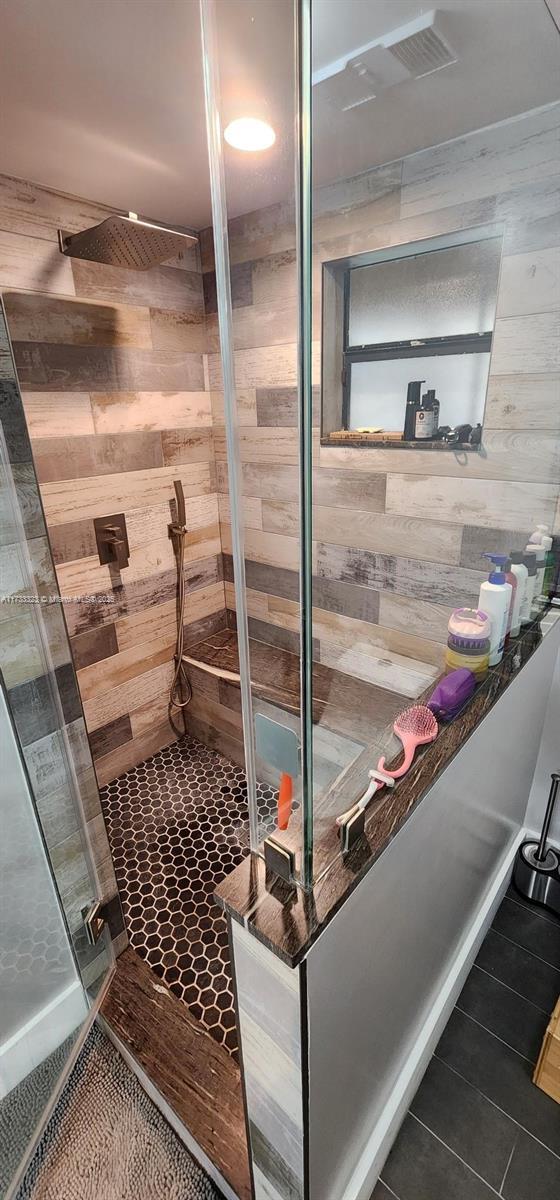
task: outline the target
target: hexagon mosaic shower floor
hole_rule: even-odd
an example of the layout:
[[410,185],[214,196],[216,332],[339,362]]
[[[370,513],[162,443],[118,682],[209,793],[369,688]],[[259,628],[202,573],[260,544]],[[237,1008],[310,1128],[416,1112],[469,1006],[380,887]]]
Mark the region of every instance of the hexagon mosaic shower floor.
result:
[[[130,943],[169,988],[188,1005],[190,1011],[231,1054],[237,1054],[237,1039],[226,921],[213,899],[214,888],[248,853],[248,813],[245,771],[192,738],[183,738],[101,789],[101,799]],[[275,827],[276,793],[271,786],[258,784],[259,823],[268,831]]]

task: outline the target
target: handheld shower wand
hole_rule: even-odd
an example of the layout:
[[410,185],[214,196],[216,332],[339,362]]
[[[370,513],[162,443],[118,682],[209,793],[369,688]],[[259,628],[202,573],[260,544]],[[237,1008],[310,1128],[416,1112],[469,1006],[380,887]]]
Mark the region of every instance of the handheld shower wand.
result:
[[173,722],[172,713],[174,708],[183,712],[183,733],[187,732],[185,715],[184,711],[192,699],[192,689],[183,658],[184,644],[184,616],[186,593],[184,575],[185,541],[187,533],[185,500],[182,483],[179,479],[174,481],[177,515],[177,521],[169,524],[168,529],[169,536],[172,540],[175,552],[177,571],[177,601],[176,605],[177,621],[177,632],[174,658],[175,668],[170,691],[169,708],[169,718],[174,731],[179,734]]

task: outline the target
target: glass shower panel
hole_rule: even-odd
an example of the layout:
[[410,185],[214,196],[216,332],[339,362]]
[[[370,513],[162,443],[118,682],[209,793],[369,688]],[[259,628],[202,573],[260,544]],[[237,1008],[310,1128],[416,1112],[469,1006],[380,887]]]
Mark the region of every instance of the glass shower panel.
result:
[[[246,0],[225,5],[202,0],[208,138],[212,180],[213,228],[201,237],[209,344],[209,366],[216,437],[217,474],[230,640],[237,641],[242,687],[223,681],[223,700],[239,713],[241,696],[253,849],[261,851],[264,838],[271,833],[295,855],[295,871],[299,875],[303,858],[300,691],[300,577],[298,347],[298,303],[296,255],[295,80],[294,8],[285,0]],[[249,116],[273,129],[275,143],[264,150],[240,149],[229,143],[236,133],[232,123]]]
[[[391,729],[398,712],[429,696],[445,668],[449,618],[455,607],[477,607],[480,585],[487,575],[485,553],[521,552],[540,522],[557,538],[560,452],[559,356],[560,248],[556,218],[560,168],[559,109],[556,83],[559,36],[544,0],[521,6],[527,42],[541,67],[527,76],[523,95],[495,86],[503,69],[504,6],[467,1],[443,26],[438,13],[407,12],[415,25],[399,28],[399,11],[379,0],[312,0],[311,158],[313,171],[312,271],[314,424],[312,489],[312,606],[314,831],[314,878],[318,879],[342,851],[336,819],[363,797],[383,755],[393,759],[401,748]],[[404,439],[404,420],[409,382],[438,401],[440,414],[427,441]],[[431,64],[420,58],[425,32],[444,57]]]

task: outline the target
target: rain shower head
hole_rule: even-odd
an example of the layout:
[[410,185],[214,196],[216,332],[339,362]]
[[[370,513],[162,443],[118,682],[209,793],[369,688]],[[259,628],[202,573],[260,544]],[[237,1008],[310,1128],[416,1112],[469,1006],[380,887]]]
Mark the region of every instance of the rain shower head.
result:
[[135,270],[144,270],[173,258],[198,241],[196,237],[159,224],[139,219],[135,213],[126,215],[112,215],[99,224],[76,234],[66,235],[62,230],[58,230],[60,251],[67,256]]

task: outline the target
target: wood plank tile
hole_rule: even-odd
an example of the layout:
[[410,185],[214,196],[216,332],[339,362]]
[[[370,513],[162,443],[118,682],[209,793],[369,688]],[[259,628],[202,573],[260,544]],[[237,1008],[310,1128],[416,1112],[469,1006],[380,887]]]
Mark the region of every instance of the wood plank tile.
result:
[[319,541],[317,549],[317,573],[321,576],[372,587],[376,590],[392,592],[426,601],[456,606],[475,604],[478,598],[480,584],[485,577],[485,573],[437,563],[374,553],[370,551],[340,547]]
[[177,270],[168,266],[153,266],[148,273],[74,259],[63,261],[71,263],[76,296],[112,303],[129,304],[203,314],[202,276],[196,272],[185,270]]
[[298,466],[272,462],[267,464],[251,463],[243,463],[242,470],[243,494],[269,500],[297,502],[298,494]]
[[510,375],[516,372],[533,374],[537,373],[556,372],[560,371],[560,313],[552,312],[536,315],[511,317],[497,320],[492,344],[491,367],[491,375]]
[[[440,521],[411,517],[406,520],[397,518],[389,513],[379,513],[375,515],[365,512],[315,506],[313,513],[313,534],[319,541],[369,550],[373,550],[380,554],[390,554],[410,557],[412,553],[416,557],[436,562],[455,563],[459,562],[461,533],[457,526]],[[432,515],[440,516],[439,511],[435,508]]]
[[312,585],[312,599],[313,607],[376,624],[379,617],[380,594],[371,588],[331,579],[315,576]]
[[[297,388],[256,388],[257,422],[258,426],[298,428],[298,401]],[[320,392],[319,388],[313,388],[313,425],[317,427],[320,425]]]
[[[94,664],[111,656],[118,655],[118,648],[115,624],[106,624],[96,629],[78,635],[71,640],[72,655],[76,671],[80,671]],[[81,682],[79,678],[80,691],[83,696]]]
[[164,465],[169,465],[212,461],[214,457],[213,436],[211,428],[205,427],[199,429],[192,429],[162,430],[161,437]]
[[540,428],[557,431],[560,427],[560,375],[548,374],[514,374],[510,375],[492,375],[489,380],[484,420],[485,434],[490,428],[531,430]]
[[204,390],[204,376],[201,356],[180,351],[144,350],[128,347],[52,345],[48,343],[34,343],[31,347],[26,342],[14,342],[14,354],[22,387],[33,391],[83,391],[96,392],[167,389],[173,391],[184,389],[199,391]]
[[[231,263],[230,270],[232,305],[234,309],[253,304],[252,273],[252,263],[247,263]],[[203,277],[204,305],[206,316],[217,313],[217,299],[215,271],[210,269],[204,271]]]
[[[236,388],[236,412],[238,423],[242,425],[257,425],[256,409],[256,394],[255,389],[246,389]],[[210,395],[214,426],[224,426],[224,398],[222,392],[212,391]]]
[[63,228],[70,232],[76,232],[102,220],[113,211],[106,206],[51,190],[32,183],[0,174],[0,205],[2,229],[31,238],[49,240],[58,247],[58,229]]
[[[175,516],[175,501],[164,502],[147,508],[136,508],[125,512],[129,545],[132,550],[138,550],[151,541],[162,541],[168,534],[168,525]],[[218,498],[216,492],[212,494],[187,498],[185,503],[188,531],[200,530],[218,523]]]
[[262,507],[262,528],[269,532],[286,534],[293,537],[299,537],[300,525],[300,510],[298,501],[276,501],[264,500],[259,502]]
[[498,526],[515,530],[523,528],[529,516],[532,525],[540,522],[551,524],[558,489],[553,484],[465,479],[394,474],[388,476],[386,508],[389,513],[414,514],[416,519],[431,520],[435,512],[441,519],[461,525],[468,524],[494,528]]
[[[275,304],[270,300],[263,306],[252,306],[234,309],[232,323],[233,345],[236,351],[259,347],[264,347],[295,343],[298,335],[298,315],[296,298],[292,301],[282,301]],[[206,320],[208,352],[217,353],[220,348],[219,327],[217,315],[210,315]],[[313,306],[313,337],[320,337],[320,304]]]
[[241,1084],[238,1066],[222,1047],[218,1045],[188,1011],[186,1006],[161,985],[148,966],[130,949],[118,958],[116,974],[102,1008],[103,1015],[208,1157],[218,1168],[240,1200],[250,1200],[251,1192]]
[[294,246],[278,253],[257,259],[251,263],[253,279],[253,294],[254,304],[263,306],[267,303],[276,304],[297,296],[297,276],[295,242]]
[[[176,607],[175,598],[161,604],[153,605],[140,611],[121,618],[116,621],[116,629],[118,646],[121,651],[133,647],[138,643],[148,643],[158,636],[173,638],[176,630]],[[221,612],[225,607],[225,600],[223,583],[219,581],[189,592],[185,623],[190,626],[211,614]]]
[[68,599],[72,597],[79,601],[83,597],[87,597],[100,593],[109,594],[115,577],[110,566],[100,564],[98,554],[73,561],[58,564],[56,568],[57,580],[61,595]]
[[95,761],[95,770],[99,788],[104,786],[134,766],[142,762],[176,740],[176,735],[167,720],[150,731],[142,734],[137,738],[134,737]]
[[86,521],[70,522],[64,525],[52,527],[49,531],[49,539],[55,564],[72,561],[81,558],[94,556],[97,552],[96,542],[93,521]]
[[484,561],[481,557],[483,553],[508,553],[513,550],[523,550],[534,527],[531,520],[531,514],[527,512],[525,529],[510,530],[499,528],[490,528],[482,526],[466,525],[462,532],[460,562],[461,566],[474,569],[480,569],[480,564]]
[[[245,554],[254,561],[299,571],[299,541],[292,537],[245,528],[244,543]],[[231,553],[231,546],[228,536],[229,526],[224,525],[222,529],[223,536],[222,541],[224,552]]]
[[35,392],[27,390],[21,393],[29,432],[32,438],[56,438],[68,436],[72,437],[91,434],[95,432],[90,398],[87,392],[76,393],[72,392]]
[[401,656],[392,655],[390,651],[384,650],[377,656],[366,653],[363,643],[359,641],[352,645],[343,647],[339,644],[321,640],[321,662],[338,671],[415,700],[437,677],[441,670],[441,664],[437,667],[432,667],[419,661]]
[[151,330],[151,338],[154,349],[206,353],[208,346],[208,339],[206,326],[202,315],[198,309],[194,312],[183,312],[175,310],[152,308],[148,311]]
[[[262,503],[260,499],[247,496],[241,498],[241,505],[242,521],[245,527],[249,528],[260,529],[264,528],[263,523]],[[221,524],[231,525],[231,518],[230,501],[229,496],[220,493],[219,498],[219,511]]]
[[84,713],[88,731],[95,730],[119,717],[131,712],[149,699],[168,693],[173,673],[172,661],[170,660],[157,665],[151,670],[146,671],[129,679],[101,695],[92,697],[84,702]]
[[43,484],[61,480],[80,479],[103,475],[141,471],[164,466],[160,432],[139,433],[134,432],[111,435],[87,435],[71,437],[36,439],[34,443],[34,460],[39,481]]
[[[104,592],[80,603],[65,605],[66,622],[71,636],[102,624],[143,612],[175,599],[176,591],[176,569],[174,568],[158,575],[145,577],[131,582],[124,581],[121,587]],[[189,595],[200,589],[221,581],[221,558],[215,557],[190,563],[185,566],[185,580]]]
[[502,260],[496,317],[502,318],[553,311],[560,307],[560,245],[541,250],[503,256]]
[[154,638],[148,642],[138,642],[123,651],[118,649],[113,627],[114,648],[109,657],[101,658],[80,669],[78,678],[83,704],[97,697],[102,697],[108,692],[136,679],[158,667],[170,663],[174,652],[175,638],[169,638],[169,634]]
[[126,507],[134,508],[148,507],[174,498],[173,479],[180,477],[187,497],[213,492],[209,466],[205,463],[195,463],[180,467],[162,467],[157,469],[93,477],[82,480],[78,494],[75,483],[71,480],[66,480],[43,484],[41,491],[49,528],[53,525],[65,524],[70,510],[77,521],[106,513],[124,511]]
[[144,432],[161,429],[195,428],[212,425],[209,393],[202,391],[170,391],[148,392],[138,392],[93,393],[91,401],[95,433],[119,433],[137,430]]
[[116,749],[132,740],[132,729],[129,715],[127,714],[90,733],[90,742],[92,754],[94,760],[102,758]]
[[[455,453],[451,451],[390,449],[363,447],[340,447],[320,446],[319,465],[364,473],[369,469],[391,473],[404,473],[435,477],[446,476],[460,480],[539,479],[545,476],[557,479],[558,441],[555,435],[547,431],[535,430],[524,434],[515,430],[486,429],[483,435],[482,452]],[[518,319],[511,318],[505,325]]]
[[7,292],[4,297],[10,334],[13,341],[23,342],[99,346],[130,346],[144,348],[152,348],[149,313],[146,309],[132,306],[109,306],[101,303],[64,300],[42,295]]
[[460,200],[470,200],[558,174],[558,117],[560,106],[554,105],[514,121],[501,123],[411,156],[404,161],[401,215],[406,217],[453,204]]
[[75,294],[75,289],[70,260],[61,255],[57,245],[38,238],[25,236],[0,230],[0,276],[3,288],[15,288],[36,291],[43,293],[71,296]]
[[[436,602],[423,601],[415,597],[380,592],[379,597],[379,625],[407,634],[416,635],[425,639],[437,641],[446,645],[448,636],[448,622],[455,604],[443,605]],[[473,566],[470,562],[464,565]]]

